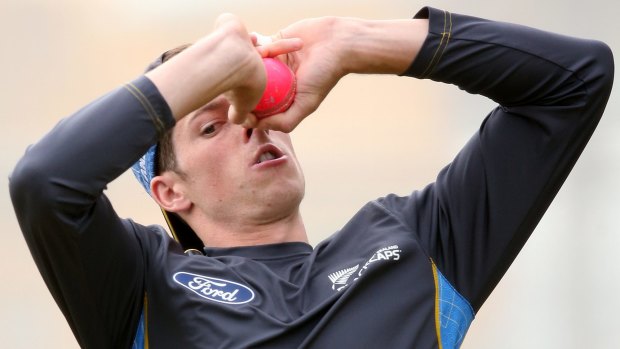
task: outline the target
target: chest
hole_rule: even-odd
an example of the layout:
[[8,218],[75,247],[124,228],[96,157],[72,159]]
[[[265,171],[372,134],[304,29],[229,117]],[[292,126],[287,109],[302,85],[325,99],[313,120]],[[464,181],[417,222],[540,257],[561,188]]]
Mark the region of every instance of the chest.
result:
[[428,347],[435,345],[434,304],[436,290],[430,261],[412,239],[405,235],[392,234],[390,238],[367,239],[362,243],[339,246],[338,236],[331,244],[319,245],[311,254],[297,257],[290,256],[284,260],[258,260],[236,257],[218,258],[172,255],[152,273],[147,290],[148,305],[147,314],[148,334],[152,348],[175,346],[209,348],[285,348],[366,347],[370,344],[395,346],[406,343],[420,345],[428,341]]

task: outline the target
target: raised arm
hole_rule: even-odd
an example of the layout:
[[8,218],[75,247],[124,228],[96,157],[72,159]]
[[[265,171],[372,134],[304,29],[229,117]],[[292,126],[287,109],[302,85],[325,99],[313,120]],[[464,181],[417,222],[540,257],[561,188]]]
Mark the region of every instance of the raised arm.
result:
[[[431,23],[428,37],[416,60],[407,71],[407,75],[454,84],[466,91],[491,98],[499,104],[484,120],[480,128],[450,165],[440,171],[435,184],[409,198],[409,222],[441,271],[456,288],[478,309],[504,274],[530,235],[562,185],[591,136],[604,110],[613,83],[613,59],[609,48],[601,42],[573,38],[511,24],[490,21],[428,8],[421,11],[416,17],[428,17]],[[429,224],[433,228],[421,230],[421,226]]]
[[306,117],[316,110],[325,97],[343,76],[353,73],[364,74],[401,74],[407,69],[420,50],[428,31],[428,23],[427,19],[385,20],[365,20],[352,18],[324,17],[300,21],[285,28],[272,38],[276,41],[292,37],[300,38],[304,44],[302,49],[288,54],[284,58],[295,72],[297,79],[297,91],[294,103],[287,112],[260,120],[256,127],[273,129],[290,132]]
[[300,96],[288,112],[260,121],[259,126],[289,131],[314,110],[337,81],[347,73],[394,73],[452,84],[470,93],[483,95],[497,102],[498,106],[484,120],[479,130],[453,161],[438,176],[436,182],[408,197],[389,196],[379,201],[407,224],[440,271],[477,310],[503,275],[541,218],[583,150],[603,113],[613,82],[613,59],[609,48],[601,42],[577,39],[511,24],[497,22],[425,8],[412,21],[367,21],[344,18],[326,18],[302,21],[284,29],[278,37],[297,36],[304,38],[304,50],[289,55],[289,63],[297,73]]
[[428,8],[421,11],[415,18],[429,18],[429,33],[413,64],[406,70],[405,75],[453,84],[468,92],[489,97],[499,104],[483,121],[480,128],[452,162],[440,172],[435,183],[407,197],[388,196],[381,202],[408,224],[439,270],[468,301],[478,310],[510,265],[530,235],[555,196],[590,138],[602,114],[610,93],[613,77],[613,59],[609,49],[604,43],[567,37],[512,24],[495,22]]
[[[126,348],[131,346],[144,294],[144,278],[147,257],[142,247],[149,240],[144,236],[146,230],[129,221],[119,219],[103,193],[106,185],[126,170],[178,119],[222,93],[227,93],[238,110],[248,112],[256,104],[264,86],[265,78],[261,60],[242,24],[234,16],[221,16],[215,31],[155,70],[99,98],[61,122],[41,140],[30,148],[16,166],[10,178],[10,192],[18,220],[34,259],[51,293],[66,317],[81,346],[93,348]],[[164,231],[147,232],[162,239]]]

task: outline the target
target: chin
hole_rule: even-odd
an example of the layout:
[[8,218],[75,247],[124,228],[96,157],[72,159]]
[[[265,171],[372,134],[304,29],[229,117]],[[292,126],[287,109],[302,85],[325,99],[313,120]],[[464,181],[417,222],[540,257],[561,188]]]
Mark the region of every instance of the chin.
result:
[[255,201],[256,209],[260,216],[273,216],[275,217],[280,216],[284,217],[292,214],[299,210],[299,207],[305,193],[304,186],[289,187],[283,186],[278,187],[278,190],[271,191],[263,195]]

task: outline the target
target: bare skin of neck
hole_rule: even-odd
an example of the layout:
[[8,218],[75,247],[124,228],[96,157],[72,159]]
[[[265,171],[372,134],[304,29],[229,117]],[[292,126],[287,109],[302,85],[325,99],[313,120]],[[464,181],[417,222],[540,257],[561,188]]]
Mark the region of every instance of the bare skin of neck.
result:
[[307,234],[298,208],[288,215],[277,219],[262,221],[250,220],[244,221],[240,220],[235,222],[214,222],[204,219],[199,219],[191,223],[191,225],[205,244],[205,246],[222,248],[271,244],[290,242],[303,242],[308,243]]

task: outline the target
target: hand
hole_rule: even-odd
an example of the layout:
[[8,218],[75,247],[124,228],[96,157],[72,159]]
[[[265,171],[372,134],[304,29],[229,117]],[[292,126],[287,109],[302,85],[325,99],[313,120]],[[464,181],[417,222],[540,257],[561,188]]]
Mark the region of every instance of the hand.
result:
[[[260,54],[256,50],[255,45],[242,22],[235,15],[225,14],[218,17],[213,31],[165,63],[145,74],[156,86],[170,107],[176,119],[180,119],[224,93],[231,104],[228,116],[235,122],[240,123],[252,116],[251,112],[259,101],[266,85],[266,75]],[[286,45],[286,41],[282,52],[288,53],[301,46],[298,39],[296,45]]]
[[[296,76],[297,88],[294,102],[286,112],[265,118],[250,126],[263,129],[271,129],[286,132],[290,132],[306,117],[317,109],[320,104],[335,85],[346,73],[345,67],[341,64],[344,44],[343,36],[339,35],[339,19],[332,17],[321,18],[304,20],[291,25],[271,37],[272,43],[257,47],[258,52],[264,57],[272,57],[276,56],[291,67]],[[300,38],[304,46],[299,50],[288,52],[282,48],[284,42],[292,38]]]
[[239,123],[246,119],[249,114],[259,101],[265,88],[266,76],[261,60],[254,47],[255,43],[250,36],[242,22],[232,14],[223,14],[218,17],[215,24],[215,33],[221,41],[220,47],[224,46],[224,61],[218,69],[225,69],[226,65],[233,65],[230,76],[225,80],[222,87],[223,92],[230,104],[228,116],[231,121]]
[[[263,83],[261,94],[257,100],[250,104],[236,103],[237,99],[244,101],[244,95],[238,92],[244,93],[244,90],[232,90],[225,94],[231,105],[228,112],[228,117],[231,122],[242,125],[247,128],[254,128],[258,120],[250,111],[253,110],[264,91],[265,83]],[[271,43],[267,46],[257,46],[259,45],[257,41],[259,34],[253,33],[249,35],[252,43],[256,47],[262,47],[263,50],[270,50],[272,56],[279,55],[285,55],[297,51],[302,48],[303,44],[299,38],[291,38],[278,40],[277,42]],[[253,108],[240,110],[238,104],[244,107],[249,105]],[[246,80],[250,77],[240,74],[240,76]],[[265,75],[264,68],[261,61],[262,74]],[[254,52],[260,52],[257,48]],[[266,57],[266,55],[262,55],[262,57]]]
[[[349,73],[370,74],[402,74],[415,58],[428,32],[428,19],[386,20],[366,20],[349,18],[326,17],[301,21],[291,25],[272,37],[273,43],[256,47],[263,57],[267,56],[271,57],[286,53],[278,58],[289,65],[296,74],[297,90],[295,100],[288,111],[261,120],[253,127],[290,132],[306,117],[316,109],[341,78]],[[281,41],[293,37],[299,38],[305,43],[301,50],[285,53],[279,47]]]

